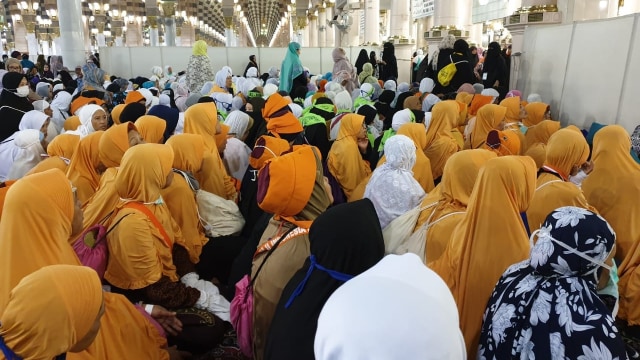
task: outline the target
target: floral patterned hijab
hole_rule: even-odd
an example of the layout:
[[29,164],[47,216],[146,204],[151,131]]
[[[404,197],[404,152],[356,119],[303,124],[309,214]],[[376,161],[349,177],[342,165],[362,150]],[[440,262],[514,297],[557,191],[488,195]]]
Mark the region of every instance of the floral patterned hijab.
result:
[[537,231],[537,242],[531,251],[530,259],[512,266],[502,275],[489,301],[484,317],[477,359],[511,358],[532,359],[626,359],[625,346],[618,332],[611,314],[596,292],[598,271],[613,249],[616,235],[614,231],[602,217],[582,208],[572,207],[562,207],[551,213],[546,219],[541,229]]

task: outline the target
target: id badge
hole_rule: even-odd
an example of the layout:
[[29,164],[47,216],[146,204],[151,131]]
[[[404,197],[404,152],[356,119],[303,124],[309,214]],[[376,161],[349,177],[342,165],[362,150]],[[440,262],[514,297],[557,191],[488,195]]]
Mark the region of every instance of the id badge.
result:
[[488,76],[488,73],[483,73],[482,80],[487,80]]

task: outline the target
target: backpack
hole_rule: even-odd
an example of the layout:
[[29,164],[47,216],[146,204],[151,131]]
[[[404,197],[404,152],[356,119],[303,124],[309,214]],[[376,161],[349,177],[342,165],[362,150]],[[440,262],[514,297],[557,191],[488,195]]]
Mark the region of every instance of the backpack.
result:
[[456,65],[463,62],[469,62],[466,60],[464,60],[454,63],[451,56],[450,57],[451,62],[443,68],[439,70],[438,75],[438,82],[444,87],[448,86],[455,75],[457,71]]
[[242,353],[249,358],[253,358],[253,341],[252,337],[253,325],[253,286],[258,276],[266,261],[275,250],[286,237],[290,233],[298,227],[292,227],[279,238],[268,251],[257,270],[252,280],[249,275],[246,275],[235,285],[236,291],[230,305],[230,321],[237,334],[237,343]]

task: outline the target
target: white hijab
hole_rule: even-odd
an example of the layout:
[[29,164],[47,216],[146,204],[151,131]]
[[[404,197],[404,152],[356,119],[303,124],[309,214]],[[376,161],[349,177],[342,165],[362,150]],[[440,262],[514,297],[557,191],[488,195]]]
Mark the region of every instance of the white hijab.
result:
[[34,130],[38,132],[38,137],[41,129],[48,117],[44,114],[36,110],[32,110],[24,114],[19,125],[19,131],[13,134],[8,138],[0,143],[0,182],[9,179],[8,175],[21,149],[16,144],[16,137],[20,131],[29,130]]
[[388,255],[372,268],[348,281],[334,292],[325,304],[319,317],[314,346],[315,359],[323,360],[418,359],[425,360],[456,359],[466,359],[465,343],[459,328],[459,317],[455,302],[446,284],[437,274],[425,266],[417,256],[411,253],[401,255]]
[[93,127],[92,122],[92,118],[95,112],[99,110],[104,111],[102,107],[98,105],[94,104],[88,104],[80,108],[78,117],[79,117],[81,124],[76,130],[71,131],[67,131],[66,134],[72,134],[80,136],[80,140],[81,139],[92,133],[96,131]]
[[385,228],[391,221],[420,204],[425,195],[424,191],[413,175],[412,169],[416,161],[416,150],[415,143],[409,137],[402,135],[394,135],[387,140],[384,146],[384,152],[387,162],[375,169],[370,180],[365,189],[364,197],[370,199],[374,205],[380,221],[381,228]]
[[224,123],[230,127],[229,131],[229,135],[234,134],[235,138],[240,138],[246,133],[250,120],[249,115],[243,112],[238,110],[234,110],[229,113]]
[[426,111],[424,112],[430,111],[432,107],[436,104],[442,100],[435,95],[431,93],[424,98],[424,99],[422,103],[422,111]]
[[7,179],[16,180],[21,178],[41,161],[44,150],[41,144],[40,131],[33,129],[21,130],[16,134],[14,142],[18,150],[17,155],[8,174]]
[[395,113],[392,119],[392,129],[397,132],[400,127],[401,126],[408,123],[413,122],[412,119],[414,115],[413,114],[410,109],[404,109]]

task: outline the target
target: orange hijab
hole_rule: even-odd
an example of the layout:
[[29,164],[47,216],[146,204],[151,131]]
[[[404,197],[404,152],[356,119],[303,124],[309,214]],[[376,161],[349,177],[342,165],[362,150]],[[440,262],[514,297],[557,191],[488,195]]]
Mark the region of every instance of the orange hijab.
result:
[[141,92],[137,91],[132,91],[128,92],[126,97],[125,100],[125,105],[132,103],[144,101],[146,101],[145,97],[144,96]]
[[408,123],[401,126],[398,130],[397,134],[406,136],[413,140],[416,147],[416,161],[412,170],[414,178],[416,179],[426,193],[432,191],[434,187],[434,182],[429,158],[425,154],[425,150],[427,147],[427,139],[424,125],[416,123]]
[[[160,191],[173,218],[181,229],[182,235],[179,244],[185,248],[189,254],[192,263],[198,263],[203,247],[208,241],[199,218],[198,209],[194,193],[186,179],[180,173],[174,173],[173,183],[168,187]],[[173,161],[173,168],[192,174],[200,171],[205,150],[203,138],[199,135],[189,134],[179,134],[171,137],[165,144],[173,149],[174,156]]]
[[[102,174],[98,188],[95,193],[83,206],[84,219],[83,220],[83,228],[85,229],[102,222],[106,222],[116,206],[118,199],[114,185],[117,169],[125,152],[129,149],[129,144],[128,131],[133,130],[137,130],[133,123],[128,122],[123,124],[113,126],[105,131],[99,142],[99,151],[100,161],[109,168]],[[72,243],[76,239],[69,239]]]
[[549,139],[556,131],[560,130],[561,125],[559,121],[548,120],[544,120],[539,123],[528,128],[525,135],[524,150],[525,152],[532,146],[537,143],[547,144]]
[[[23,278],[11,292],[11,300],[1,312],[0,334],[8,348],[21,357],[27,359],[52,359],[59,355],[67,352],[91,330],[102,309],[103,299],[101,282],[94,270],[90,268],[72,265],[53,265],[44,267]],[[34,341],[34,339],[46,339],[46,341]]]
[[164,139],[164,132],[166,128],[166,121],[156,116],[148,115],[144,115],[137,119],[135,123],[136,127],[140,133],[140,134],[146,143],[162,143]]
[[269,133],[275,136],[278,136],[282,134],[294,134],[302,132],[304,130],[300,122],[293,114],[288,106],[289,102],[279,94],[275,93],[268,98],[262,111],[263,116],[267,124],[266,126]]
[[468,204],[465,216],[454,230],[450,242],[459,248],[459,256],[452,256],[449,266],[445,272],[453,273],[442,277],[454,280],[449,284],[459,309],[461,327],[467,347],[467,353],[473,354],[477,351],[483,314],[488,300],[499,278],[508,267],[529,257],[529,239],[520,214],[527,209],[535,188],[536,169],[533,160],[527,157],[515,156],[506,156],[488,160],[480,171]]
[[428,227],[426,239],[425,256],[426,263],[432,268],[437,267],[431,263],[435,261],[445,254],[443,263],[447,265],[450,261],[453,249],[447,249],[454,230],[461,221],[467,208],[471,194],[480,170],[487,161],[496,157],[495,153],[481,149],[474,150],[465,150],[452,155],[445,166],[441,184],[441,197],[428,219]]
[[75,154],[70,164],[67,172],[67,176],[72,183],[77,189],[77,196],[81,204],[85,204],[96,191],[100,182],[100,175],[96,169],[101,165],[99,154],[99,142],[105,131],[97,131],[88,135],[80,141]]
[[44,266],[55,264],[67,264],[80,265],[75,252],[65,241],[71,234],[74,214],[74,199],[70,182],[60,170],[54,169],[24,177],[12,185],[6,195],[0,227],[0,261],[3,265],[3,269],[0,273],[0,312],[6,307],[10,292],[22,278]]
[[206,152],[203,166],[200,172],[194,174],[196,178],[200,183],[201,189],[227,199],[235,200],[237,195],[235,185],[228,174],[220,156],[216,142],[216,130],[218,121],[216,104],[212,103],[201,103],[190,106],[185,113],[184,133],[201,135],[204,141]]
[[527,118],[523,119],[523,124],[528,127],[535,125],[539,123],[544,120],[544,115],[547,111],[549,109],[549,105],[545,103],[539,102],[528,103],[525,107],[527,114]]
[[65,158],[67,160],[72,158],[78,144],[80,140],[79,136],[70,134],[60,134],[55,137],[48,145],[47,150],[47,154],[52,157],[56,156]]
[[537,143],[529,147],[525,154],[527,156],[531,157],[535,162],[538,169],[539,169],[543,166],[546,159],[546,144],[541,143]]
[[263,135],[257,140],[249,158],[249,163],[252,168],[259,170],[263,167],[267,160],[271,159],[291,150],[291,146],[288,141],[278,138],[266,135]]
[[122,123],[120,121],[120,116],[126,105],[127,104],[119,104],[114,107],[111,112],[111,117],[115,125]]
[[81,122],[78,116],[69,116],[64,122],[63,127],[65,131],[72,131],[77,129],[81,124]]
[[481,108],[486,105],[491,104],[494,100],[493,96],[488,96],[479,94],[475,94],[477,95],[474,95],[469,106],[469,114],[472,116],[476,116],[476,115]]
[[425,154],[430,160],[433,178],[437,179],[442,176],[443,170],[448,158],[459,150],[458,144],[452,135],[451,131],[454,126],[458,122],[460,110],[458,103],[454,101],[442,101],[433,106],[432,113],[432,119],[426,132],[427,144]]
[[[167,177],[172,170],[173,158],[173,151],[170,146],[155,144],[144,144],[131,148],[125,155],[115,180],[115,188],[120,199],[116,207],[117,213],[111,220],[111,224],[119,223],[108,236],[108,240],[110,257],[105,274],[105,280],[117,287],[124,289],[140,289],[157,282],[163,275],[175,282],[178,278],[172,256],[173,243],[176,237],[181,235],[172,219],[166,204],[157,202],[161,197],[161,189],[165,186]],[[166,243],[160,230],[154,226],[144,213],[131,208],[122,208],[128,202],[142,203],[153,213],[169,236],[169,243]],[[130,240],[136,238],[135,242]]]
[[520,129],[521,119],[520,117],[521,105],[520,97],[515,96],[504,99],[500,103],[500,105],[506,107],[507,111],[505,115],[506,124],[504,130],[505,131],[512,131],[513,134],[508,134],[508,136],[513,137],[514,134],[518,137],[518,143],[522,145],[518,147],[518,152],[513,154],[524,154],[524,149],[525,137]]
[[[72,221],[74,214],[74,200],[70,182],[61,171],[55,169],[24,177],[14,184],[7,195],[5,206],[7,213],[0,223],[0,262],[6,267],[0,274],[0,309],[5,309],[9,299],[10,291],[26,276],[46,266],[59,264],[76,265],[80,264],[74,251],[67,241],[72,231]],[[139,359],[167,360],[166,341],[148,321],[132,305],[124,296],[104,292],[105,314],[101,320],[101,328],[97,338],[87,350],[81,353],[68,353],[67,358],[71,360],[78,359],[134,358]],[[122,329],[130,330],[123,333]]]
[[328,169],[340,185],[348,200],[351,201],[352,196],[355,189],[370,177],[371,173],[371,169],[369,163],[363,160],[357,144],[357,137],[361,132],[364,122],[364,116],[350,113],[345,115],[342,119],[338,135],[329,152],[327,162]]
[[532,231],[539,228],[550,213],[557,208],[565,206],[572,206],[581,207],[596,212],[587,202],[580,188],[569,181],[569,176],[573,167],[583,165],[589,155],[589,148],[585,138],[582,134],[570,129],[561,129],[552,135],[547,145],[546,160],[543,167],[544,171],[538,176],[535,194],[527,212],[528,222]]
[[507,109],[503,106],[492,104],[484,106],[478,111],[474,127],[468,140],[467,148],[475,149],[481,147],[486,141],[487,135],[490,130],[496,129],[505,118]]
[[[625,318],[633,321],[635,325],[640,325],[640,309],[639,302],[640,291],[634,284],[640,284],[637,267],[640,263],[640,251],[638,247],[640,236],[640,224],[636,220],[640,210],[637,201],[640,190],[640,166],[633,159],[630,154],[631,142],[629,135],[625,129],[618,125],[608,125],[597,132],[594,138],[592,159],[594,164],[594,169],[582,183],[582,188],[589,203],[597,208],[600,213],[610,224],[616,232],[616,257],[620,279],[620,314],[629,316]],[[632,287],[623,293],[621,285]],[[635,282],[630,283],[632,277]]]

